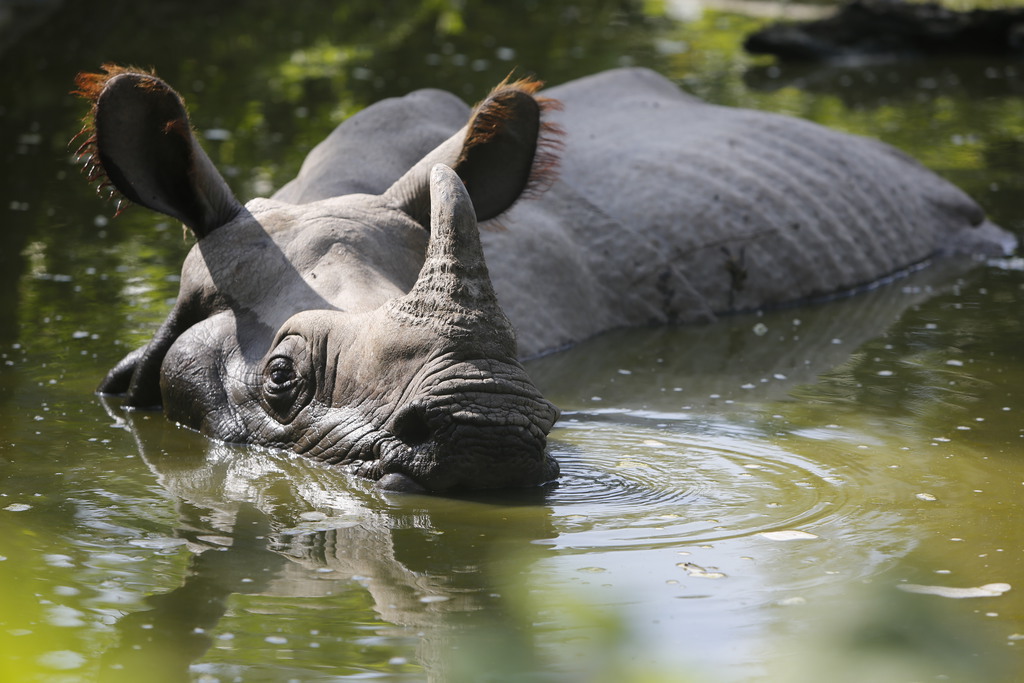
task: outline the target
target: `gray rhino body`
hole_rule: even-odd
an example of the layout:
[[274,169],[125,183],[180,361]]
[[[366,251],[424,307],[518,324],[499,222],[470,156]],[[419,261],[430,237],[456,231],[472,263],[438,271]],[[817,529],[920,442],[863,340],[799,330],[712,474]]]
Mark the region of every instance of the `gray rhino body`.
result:
[[[975,201],[900,151],[874,140],[843,134],[793,117],[712,105],[683,92],[666,79],[645,69],[624,69],[599,74],[544,91],[563,106],[549,117],[565,131],[558,181],[537,200],[520,202],[499,219],[504,230],[482,232],[488,266],[500,303],[515,326],[521,355],[529,358],[616,327],[708,321],[720,314],[808,300],[868,286],[942,253],[993,254],[1012,249],[1013,239],[987,221]],[[419,91],[407,97],[378,103],[345,123],[312,153],[298,178],[274,195],[285,202],[306,203],[358,191],[381,193],[417,160],[460,128],[469,117],[469,108],[454,96],[443,91]],[[339,165],[339,159],[372,157],[382,140],[401,149],[388,149],[386,162],[368,173],[358,165]],[[411,125],[408,143],[394,140],[391,131]]]
[[[430,89],[376,104],[345,122],[309,155],[298,177],[272,197],[239,205],[183,124],[188,118],[172,90],[153,76],[119,71],[85,82],[83,90],[95,103],[94,164],[130,199],[183,220],[200,238],[183,267],[179,301],[152,342],[113,369],[99,389],[125,395],[128,406],[162,405],[171,418],[219,439],[293,450],[380,481],[383,488],[440,491],[539,484],[557,477],[557,465],[546,452],[546,437],[558,414],[534,387],[517,359],[561,348],[614,327],[710,320],[722,313],[811,299],[867,286],[942,253],[1003,253],[1014,245],[964,193],[889,146],[787,117],[708,105],[647,70],[619,70],[575,81],[544,92],[561,106],[546,108],[531,89],[500,88],[473,111],[450,94]],[[555,146],[560,147],[558,178],[544,175]],[[547,135],[542,116],[563,131],[557,141]]]

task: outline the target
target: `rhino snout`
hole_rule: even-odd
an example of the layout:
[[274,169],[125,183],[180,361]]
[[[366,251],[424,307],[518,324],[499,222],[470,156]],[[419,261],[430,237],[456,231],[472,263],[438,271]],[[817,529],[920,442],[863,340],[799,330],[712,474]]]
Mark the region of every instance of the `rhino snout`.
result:
[[558,409],[543,398],[485,393],[479,396],[462,395],[435,401],[415,401],[399,410],[394,417],[389,430],[396,440],[382,454],[375,472],[379,488],[394,491],[427,491],[438,493],[468,489],[524,487],[541,485],[558,477],[558,465],[547,451],[547,436],[558,416]]

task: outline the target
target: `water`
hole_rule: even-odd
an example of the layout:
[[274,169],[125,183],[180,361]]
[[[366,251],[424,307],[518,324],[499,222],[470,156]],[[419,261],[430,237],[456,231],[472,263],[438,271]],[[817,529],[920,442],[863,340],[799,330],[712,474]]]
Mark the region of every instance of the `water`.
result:
[[1018,64],[971,61],[801,70],[748,60],[736,46],[760,20],[708,11],[683,23],[627,3],[526,3],[519,9],[469,2],[464,6],[348,2],[326,10],[315,4],[231,3],[216,15],[186,14],[171,2],[61,8],[0,56],[6,95],[0,102],[5,188],[0,317],[0,680],[390,680],[694,681],[717,680],[1014,680],[1023,665],[1024,433],[1024,266],[1019,259],[935,267],[852,299],[728,319],[707,327],[616,332],[529,364],[530,373],[564,414],[551,439],[565,475],[556,487],[507,496],[457,500],[382,495],[365,484],[288,455],[218,445],[148,413],[126,414],[91,393],[106,368],[150,336],[176,294],[178,267],[188,244],[177,227],[134,208],[114,220],[73,168],[66,146],[83,111],[67,94],[75,72],[109,60],[153,65],[185,93],[214,158],[244,199],[270,190],[293,176],[306,150],[345,116],[381,97],[433,85],[476,99],[515,65],[555,82],[623,63],[648,64],[711,100],[797,114],[897,144],[970,191],[1000,224],[1024,235],[1024,145]]

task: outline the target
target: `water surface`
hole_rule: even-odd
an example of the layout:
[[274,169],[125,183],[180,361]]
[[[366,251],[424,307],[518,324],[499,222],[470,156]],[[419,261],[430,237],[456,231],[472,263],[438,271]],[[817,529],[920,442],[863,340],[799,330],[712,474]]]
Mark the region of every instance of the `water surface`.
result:
[[1022,666],[1024,631],[1024,461],[1023,263],[1018,259],[936,266],[852,299],[731,318],[703,327],[615,332],[529,364],[529,372],[564,413],[551,442],[565,474],[557,486],[522,494],[466,500],[384,495],[323,467],[287,455],[215,444],[154,414],[125,412],[91,393],[107,368],[150,336],[176,296],[178,267],[189,246],[179,227],[136,208],[115,218],[77,175],[66,146],[84,112],[68,93],[75,72],[109,61],[152,65],[184,92],[211,153],[243,200],[270,191],[293,176],[306,151],[339,121],[378,98],[432,85],[476,100],[514,67],[556,82],[620,64],[650,65],[708,100],[797,114],[896,144],[972,193],[1001,225],[1024,234],[1024,120],[1017,63],[970,60],[821,68],[782,67],[742,56],[738,43],[763,20],[711,11],[681,18],[632,3],[379,3],[227,3],[217,14],[187,13],[174,3],[120,4],[103,13],[69,3],[0,54],[7,95],[0,105],[5,191],[0,305],[0,680],[52,680],[501,680],[1013,680]]

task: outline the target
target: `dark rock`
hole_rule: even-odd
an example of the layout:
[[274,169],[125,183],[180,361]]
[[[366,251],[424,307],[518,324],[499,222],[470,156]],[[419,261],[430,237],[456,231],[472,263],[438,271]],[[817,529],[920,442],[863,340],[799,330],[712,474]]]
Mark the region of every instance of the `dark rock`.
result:
[[890,0],[853,0],[828,18],[808,22],[775,24],[750,35],[743,45],[752,54],[772,54],[784,61],[825,61],[869,57],[895,58],[933,55],[968,54],[1024,56],[1024,7],[958,12],[934,3],[913,4]]

